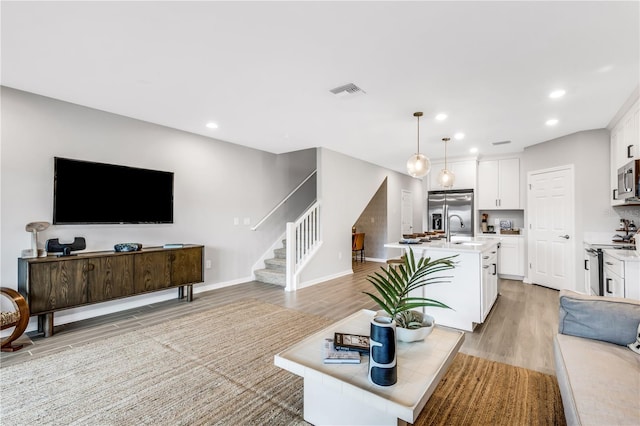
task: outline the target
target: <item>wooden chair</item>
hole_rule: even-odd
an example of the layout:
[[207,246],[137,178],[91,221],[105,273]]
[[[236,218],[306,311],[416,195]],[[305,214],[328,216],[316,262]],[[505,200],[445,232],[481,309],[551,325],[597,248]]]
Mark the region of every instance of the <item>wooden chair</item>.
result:
[[364,250],[365,252],[364,245],[365,233],[357,233],[353,235],[352,244],[352,254],[357,262],[358,251],[360,254],[360,261],[363,262],[364,260]]
[[386,261],[387,267],[388,268],[394,267],[392,268],[394,268],[402,264],[404,264],[404,255],[403,255],[399,258],[389,259]]
[[3,330],[14,327],[13,332],[7,337],[1,339],[1,352],[12,352],[21,349],[24,345],[12,345],[12,343],[23,334],[27,327],[30,315],[28,304],[22,295],[13,289],[4,287],[0,287],[0,296],[4,296],[10,299],[15,309],[14,311],[0,312],[0,329]]

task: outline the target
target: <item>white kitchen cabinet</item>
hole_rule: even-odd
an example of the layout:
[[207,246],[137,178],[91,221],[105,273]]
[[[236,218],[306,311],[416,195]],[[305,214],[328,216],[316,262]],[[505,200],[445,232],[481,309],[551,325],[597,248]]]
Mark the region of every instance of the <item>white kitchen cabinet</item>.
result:
[[[447,162],[447,167],[456,176],[452,187],[446,189],[472,189],[476,188],[477,162],[474,160],[461,161]],[[435,191],[444,189],[437,181],[437,178],[440,172],[444,167],[444,162],[440,162],[436,163],[432,163],[432,167],[429,176],[429,190]]]
[[603,257],[604,271],[604,296],[611,297],[618,297],[622,298],[625,297],[624,262],[616,258],[605,252]]
[[503,209],[512,210],[520,208],[520,171],[518,158],[481,161],[478,164],[478,209],[487,210],[498,210]]
[[502,237],[499,252],[498,272],[501,276],[504,275],[516,277],[522,279],[524,276],[524,237],[518,236],[508,236],[506,237]]
[[603,260],[604,270],[604,295],[610,297],[621,297],[640,300],[640,255],[634,250],[604,250]]
[[611,130],[610,143],[611,192],[611,206],[623,204],[624,200],[616,200],[614,193],[617,186],[617,170],[629,162],[635,159],[640,159],[640,100],[637,100],[615,125]]
[[482,261],[481,284],[481,317],[483,323],[490,311],[497,297],[498,291],[497,280],[498,266],[497,247],[494,246],[486,250],[481,253]]

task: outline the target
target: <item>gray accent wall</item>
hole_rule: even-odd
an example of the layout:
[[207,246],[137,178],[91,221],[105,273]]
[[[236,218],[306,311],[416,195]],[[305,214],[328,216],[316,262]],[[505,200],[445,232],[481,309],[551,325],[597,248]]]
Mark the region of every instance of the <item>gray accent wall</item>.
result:
[[[1,87],[1,158],[0,258],[2,286],[17,288],[17,260],[22,250],[30,247],[30,234],[25,231],[25,224],[34,221],[52,221],[54,156],[174,172],[174,223],[161,225],[79,225],[53,226],[40,234],[41,246],[48,238],[59,238],[63,243],[77,237],[86,237],[87,251],[112,250],[115,243],[137,242],[147,246],[157,246],[166,243],[192,243],[205,245],[205,259],[211,261],[211,269],[205,269],[205,286],[222,286],[251,280],[252,266],[285,231],[284,222],[295,219],[316,197],[316,179],[311,179],[296,196],[255,232],[249,229],[255,224],[316,168],[316,148],[278,155],[241,146],[9,88]],[[123,309],[136,303],[140,305],[175,297],[175,290],[58,313],[56,324]],[[233,225],[236,217],[240,224]]]
[[360,216],[354,224],[358,233],[365,233],[365,257],[375,259],[386,259],[386,250],[383,245],[387,242],[387,180],[385,179],[377,191],[369,202]]

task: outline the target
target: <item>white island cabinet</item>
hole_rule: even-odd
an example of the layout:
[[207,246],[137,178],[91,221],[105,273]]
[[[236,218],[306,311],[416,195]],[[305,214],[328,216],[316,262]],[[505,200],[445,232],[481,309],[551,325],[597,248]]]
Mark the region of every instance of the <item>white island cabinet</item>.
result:
[[407,250],[412,249],[415,257],[429,257],[433,259],[455,256],[454,260],[456,264],[454,269],[445,271],[439,274],[446,277],[442,283],[428,285],[421,288],[419,295],[440,301],[453,309],[434,308],[428,307],[423,310],[434,317],[437,324],[468,331],[472,331],[477,324],[484,322],[497,297],[497,241],[489,240],[473,240],[469,241],[444,242],[436,241],[416,244],[387,243],[385,247]]

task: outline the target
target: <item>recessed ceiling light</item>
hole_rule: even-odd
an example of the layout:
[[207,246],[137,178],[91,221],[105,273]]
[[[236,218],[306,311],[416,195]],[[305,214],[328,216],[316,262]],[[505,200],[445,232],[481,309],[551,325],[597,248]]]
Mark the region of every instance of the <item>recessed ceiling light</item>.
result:
[[548,126],[553,126],[557,124],[558,123],[558,119],[548,119],[545,124]]
[[447,114],[441,113],[437,115],[436,115],[435,119],[439,121],[443,121],[444,120],[448,117]]
[[472,147],[474,148],[470,148],[469,151],[471,153],[476,153],[478,152],[478,148]]
[[549,94],[549,97],[552,98],[559,98],[565,95],[566,93],[566,91],[562,89],[557,89],[559,90],[555,90]]
[[462,140],[463,138],[464,140],[465,134],[461,132],[457,132],[459,133],[454,134],[454,138],[457,140]]
[[597,72],[604,73],[609,72],[614,69],[613,65],[607,65],[598,69]]
[[206,127],[212,129],[217,129],[218,127],[218,125],[217,124],[213,122],[210,122],[206,124]]

